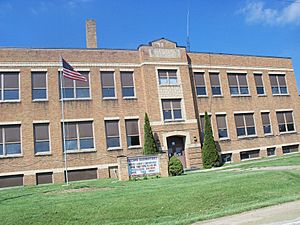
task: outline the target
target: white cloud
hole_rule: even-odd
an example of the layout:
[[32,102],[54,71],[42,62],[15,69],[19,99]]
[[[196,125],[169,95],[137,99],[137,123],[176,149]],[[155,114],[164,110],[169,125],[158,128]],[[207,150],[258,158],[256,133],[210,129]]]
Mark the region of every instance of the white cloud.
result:
[[295,24],[299,25],[300,23],[300,2],[297,0],[293,1],[293,2],[286,6],[281,9],[275,9],[266,7],[264,2],[260,1],[252,1],[247,3],[244,7],[239,10],[239,13],[241,13],[245,16],[246,22],[251,24],[254,23],[262,23],[270,25],[276,25]]

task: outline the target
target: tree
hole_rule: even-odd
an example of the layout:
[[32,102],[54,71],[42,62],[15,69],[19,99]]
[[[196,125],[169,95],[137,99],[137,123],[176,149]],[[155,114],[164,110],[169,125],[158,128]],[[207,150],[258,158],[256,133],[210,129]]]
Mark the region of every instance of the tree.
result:
[[143,151],[144,155],[150,155],[157,154],[158,152],[158,148],[157,148],[153,133],[151,128],[149,119],[147,113],[145,113],[144,124],[144,146]]
[[169,161],[169,174],[172,176],[177,176],[183,174],[184,170],[183,171],[183,166],[180,160],[174,156],[172,156]]
[[204,136],[204,143],[202,149],[202,156],[203,164],[204,168],[211,168],[219,165],[219,155],[215,144],[211,126],[210,119],[207,113],[208,112],[205,112],[204,121],[205,119]]

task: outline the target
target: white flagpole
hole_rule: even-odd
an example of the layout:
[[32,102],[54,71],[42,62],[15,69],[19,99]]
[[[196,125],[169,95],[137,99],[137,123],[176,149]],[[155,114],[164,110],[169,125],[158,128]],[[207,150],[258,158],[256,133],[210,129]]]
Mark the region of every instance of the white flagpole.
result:
[[61,103],[62,101],[61,108],[62,119],[63,129],[62,128],[63,136],[63,149],[64,155],[65,173],[66,185],[69,185],[68,173],[67,158],[66,140],[65,139],[65,129],[64,112],[64,106],[63,89],[62,74],[63,66],[62,55],[61,58],[61,62],[60,79],[61,97]]

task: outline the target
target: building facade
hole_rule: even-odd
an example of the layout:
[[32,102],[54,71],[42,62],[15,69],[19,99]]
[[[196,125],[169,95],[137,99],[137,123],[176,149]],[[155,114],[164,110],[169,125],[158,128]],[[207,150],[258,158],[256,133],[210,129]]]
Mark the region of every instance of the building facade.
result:
[[[67,159],[70,180],[116,177],[117,157],[121,155],[132,156],[142,155],[144,114],[148,113],[157,145],[160,150],[167,152],[169,156],[176,155],[182,162],[186,169],[200,168],[202,164],[201,157],[201,144],[203,140],[204,114],[206,110],[210,116],[215,140],[224,162],[235,162],[254,158],[285,154],[299,151],[299,135],[296,128],[300,127],[299,98],[291,59],[287,58],[189,52],[175,43],[164,38],[140,46],[135,50],[97,49],[95,21],[87,21],[87,49],[48,49],[0,48],[0,187],[20,185],[64,182],[64,167],[63,136],[61,106],[62,98],[64,99],[64,110]],[[60,56],[64,57],[78,71],[88,78],[88,82],[74,81],[64,78],[60,86]]]

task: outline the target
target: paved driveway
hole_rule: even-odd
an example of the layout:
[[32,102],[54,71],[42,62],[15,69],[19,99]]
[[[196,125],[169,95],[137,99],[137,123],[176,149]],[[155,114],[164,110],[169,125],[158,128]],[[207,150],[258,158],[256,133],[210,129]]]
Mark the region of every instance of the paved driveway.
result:
[[224,217],[212,220],[204,221],[195,223],[192,225],[300,225],[300,201],[293,201],[295,202],[286,203],[274,206],[259,209],[252,211],[246,212],[239,214]]

